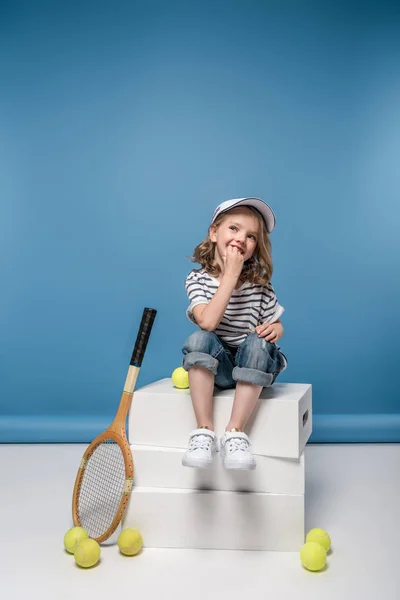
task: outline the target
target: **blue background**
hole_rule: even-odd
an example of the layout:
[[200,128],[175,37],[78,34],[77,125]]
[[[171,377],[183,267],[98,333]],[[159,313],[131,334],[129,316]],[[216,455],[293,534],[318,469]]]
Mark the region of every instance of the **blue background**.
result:
[[290,363],[280,381],[313,383],[314,441],[400,441],[399,356],[400,167],[400,12],[398,3],[380,2],[233,1],[227,2],[36,2],[0,2],[0,283],[0,441],[87,441],[108,424],[116,409],[143,306],[156,307],[158,315],[139,379],[138,386],[169,376],[180,363],[182,342],[194,329],[185,316],[187,301],[183,283],[192,265],[188,257],[204,237],[215,206],[228,198],[252,195],[262,197],[274,207],[278,226],[272,235],[275,289],[284,308],[285,337],[279,342]]

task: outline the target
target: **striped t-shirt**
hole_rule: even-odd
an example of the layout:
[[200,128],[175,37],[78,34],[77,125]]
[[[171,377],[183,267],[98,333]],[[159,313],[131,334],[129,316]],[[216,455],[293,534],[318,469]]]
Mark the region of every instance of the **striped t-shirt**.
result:
[[[271,282],[264,286],[245,282],[238,290],[234,289],[222,319],[214,333],[230,346],[239,346],[247,335],[255,331],[255,327],[266,322],[272,323],[278,320],[284,312],[284,308],[279,304]],[[190,272],[186,279],[185,286],[190,303],[186,313],[190,321],[197,325],[193,312],[194,307],[201,304],[207,304],[212,298],[219,286],[219,282],[202,268]]]

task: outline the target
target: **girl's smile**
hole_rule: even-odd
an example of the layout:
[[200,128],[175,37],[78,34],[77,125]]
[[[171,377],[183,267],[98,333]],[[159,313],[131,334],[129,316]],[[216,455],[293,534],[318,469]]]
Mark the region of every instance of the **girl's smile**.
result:
[[219,226],[210,226],[210,235],[211,241],[215,243],[215,258],[222,269],[224,265],[224,259],[226,255],[226,248],[230,246],[238,249],[243,256],[244,261],[251,258],[257,246],[258,230],[258,222],[251,211],[245,207],[239,207],[229,212]]

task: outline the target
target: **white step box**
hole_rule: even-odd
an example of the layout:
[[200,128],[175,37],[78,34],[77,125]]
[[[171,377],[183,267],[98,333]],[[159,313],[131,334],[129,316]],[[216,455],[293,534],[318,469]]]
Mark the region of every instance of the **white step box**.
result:
[[231,491],[299,495],[304,494],[305,480],[305,468],[304,453],[297,459],[292,459],[255,455],[257,466],[254,471],[227,470],[223,467],[219,451],[217,452],[213,466],[207,469],[195,469],[182,466],[181,461],[184,449],[143,446],[132,444],[131,448],[134,461],[134,487],[155,488]]
[[130,502],[122,523],[122,528],[133,527],[141,531],[144,546],[156,548],[189,548],[278,551],[298,551],[304,541],[304,495],[289,495],[220,491],[209,491],[136,487],[132,491]]
[[[312,432],[312,386],[308,384],[277,383],[270,387],[263,389],[256,407],[246,429],[251,439],[253,451],[256,455],[299,459]],[[187,448],[189,432],[196,427],[189,389],[181,390],[174,387],[169,377],[145,386],[135,391],[128,419],[128,435],[130,444],[171,448]],[[214,421],[216,433],[222,435],[229,420],[234,396],[235,390],[214,390]]]

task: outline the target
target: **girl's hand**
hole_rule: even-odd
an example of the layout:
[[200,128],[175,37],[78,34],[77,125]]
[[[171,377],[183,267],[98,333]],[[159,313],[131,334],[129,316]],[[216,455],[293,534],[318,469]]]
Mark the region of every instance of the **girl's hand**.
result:
[[228,246],[226,251],[226,255],[222,257],[224,264],[224,273],[237,279],[240,277],[243,268],[244,262],[244,256],[242,252],[236,247]]
[[283,336],[284,330],[282,325],[279,321],[274,323],[265,323],[261,325],[257,326],[255,330],[258,335],[258,337],[263,338],[272,343],[275,343]]

